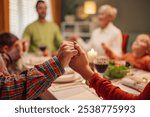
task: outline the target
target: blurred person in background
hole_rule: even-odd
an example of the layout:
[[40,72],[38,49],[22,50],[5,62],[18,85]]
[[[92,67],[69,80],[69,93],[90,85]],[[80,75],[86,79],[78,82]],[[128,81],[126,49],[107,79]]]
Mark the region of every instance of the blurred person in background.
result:
[[132,51],[121,56],[117,56],[112,50],[110,47],[108,47],[104,42],[102,45],[104,49],[107,56],[111,59],[120,60],[124,60],[128,62],[135,67],[141,69],[145,70],[150,71],[150,37],[146,34],[141,34],[137,36],[135,41],[133,42],[132,47]]
[[76,21],[87,21],[88,20],[88,16],[84,11],[84,4],[76,4],[75,7],[75,11]]
[[92,48],[93,48],[97,51],[99,55],[105,55],[105,53],[101,45],[103,43],[107,44],[107,46],[109,46],[115,54],[120,55],[122,55],[122,34],[120,30],[113,24],[113,22],[115,19],[117,15],[117,9],[109,5],[104,5],[100,7],[98,11],[98,15],[99,25],[100,27],[94,30],[91,36],[91,38],[88,43],[86,43],[80,38],[78,36],[72,35],[69,40],[73,41],[77,40],[78,43],[87,51]]
[[45,1],[41,0],[38,0],[36,6],[36,10],[38,15],[38,19],[32,23],[28,25],[25,29],[25,30],[23,34],[23,38],[27,39],[28,40],[30,45],[29,48],[29,52],[31,52],[35,53],[39,51],[40,49],[40,48],[44,50],[45,55],[50,53],[51,52],[56,52],[58,49],[63,39],[63,38],[60,32],[59,28],[54,22],[50,22],[46,20],[47,9],[47,5],[46,5]]

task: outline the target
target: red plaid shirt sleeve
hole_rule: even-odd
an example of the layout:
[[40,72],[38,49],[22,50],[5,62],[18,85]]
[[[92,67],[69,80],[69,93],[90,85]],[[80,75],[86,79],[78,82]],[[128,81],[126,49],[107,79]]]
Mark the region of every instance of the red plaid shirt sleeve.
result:
[[[4,69],[3,71],[0,71],[0,99],[20,100],[25,99],[34,99],[36,98],[49,87],[54,80],[64,73],[64,69],[61,65],[57,58],[58,57],[53,57],[53,58],[40,65],[36,65],[34,68],[30,69],[27,70],[18,75],[13,74],[13,75],[8,74],[4,74],[5,70],[7,70],[8,69]],[[3,56],[0,55],[0,67],[2,67],[7,68],[3,65],[5,65]]]

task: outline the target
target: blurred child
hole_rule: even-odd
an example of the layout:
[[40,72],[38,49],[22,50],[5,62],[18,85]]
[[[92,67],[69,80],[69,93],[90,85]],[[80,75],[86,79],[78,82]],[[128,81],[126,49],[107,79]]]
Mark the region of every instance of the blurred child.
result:
[[144,34],[141,34],[137,36],[136,39],[132,45],[132,51],[129,53],[127,53],[120,57],[113,53],[111,49],[103,43],[102,45],[104,50],[105,50],[105,52],[110,59],[120,60],[124,60],[128,62],[134,66],[135,67],[139,69],[141,69],[145,70],[150,71],[150,37],[148,35]]

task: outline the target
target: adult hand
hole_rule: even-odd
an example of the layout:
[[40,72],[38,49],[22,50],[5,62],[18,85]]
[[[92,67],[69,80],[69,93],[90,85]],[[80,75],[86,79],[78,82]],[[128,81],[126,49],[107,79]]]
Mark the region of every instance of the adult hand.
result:
[[108,46],[104,43],[101,44],[101,45],[103,48],[106,54],[109,58],[114,59],[116,58],[116,56]]
[[87,56],[84,50],[76,43],[75,44],[75,49],[79,50],[78,51],[78,55],[74,56],[71,60],[69,64],[70,67],[77,72],[82,75],[82,77],[86,79],[87,80],[91,78],[91,77],[94,73],[91,69],[89,65],[88,57]]
[[107,55],[109,55],[111,53],[111,49],[104,43],[101,44],[101,45]]
[[58,53],[57,57],[63,67],[67,66],[69,63],[72,57],[78,54],[78,51],[74,48],[74,44],[75,43],[66,41],[64,42],[63,43],[60,48],[58,52]]

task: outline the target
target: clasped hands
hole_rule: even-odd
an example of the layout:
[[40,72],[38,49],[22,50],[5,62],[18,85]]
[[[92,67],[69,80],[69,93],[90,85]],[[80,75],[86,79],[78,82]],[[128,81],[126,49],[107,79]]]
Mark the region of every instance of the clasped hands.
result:
[[70,42],[66,41],[64,42],[63,42],[59,49],[57,57],[63,67],[67,66],[68,65],[74,70],[80,74],[83,75],[81,76],[87,80],[91,78],[91,77],[94,73],[91,69],[89,65],[88,57],[87,56],[84,50],[75,42]]
[[[57,57],[62,66],[63,67],[64,67],[68,65],[74,70],[80,74],[81,74],[83,78],[87,79],[92,78],[90,77],[94,74],[89,65],[89,62],[87,56],[85,52],[79,45],[78,43],[77,45],[77,42],[64,41],[61,45],[58,52]],[[17,41],[13,48],[14,48],[15,51],[17,47],[18,48],[20,56],[22,56],[24,52],[25,48],[24,50],[24,43],[26,42],[22,41]]]

